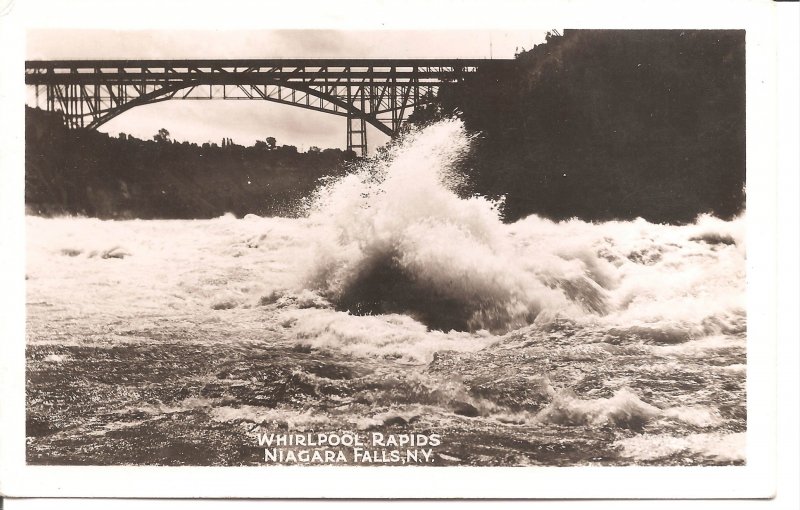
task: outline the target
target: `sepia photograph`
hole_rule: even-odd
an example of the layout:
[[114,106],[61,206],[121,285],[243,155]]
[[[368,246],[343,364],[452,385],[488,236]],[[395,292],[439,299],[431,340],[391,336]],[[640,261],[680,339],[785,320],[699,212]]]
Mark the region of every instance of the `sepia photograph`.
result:
[[104,55],[170,38],[170,52],[208,33],[29,33],[25,80],[31,96],[26,115],[27,304],[26,455],[28,464],[240,465],[286,463],[477,465],[720,465],[745,463],[746,408],[745,215],[745,32],[713,30],[551,30],[526,33],[390,33],[421,55],[485,45],[489,58],[343,58],[357,47],[375,48],[379,33],[299,31],[238,34],[244,52],[272,40],[298,48],[308,57],[263,59],[85,59],[102,39]]
[[24,388],[24,445],[18,445],[26,469],[119,468],[253,468],[287,477],[293,467],[313,477],[339,469],[357,473],[459,473],[448,468],[538,469],[668,468],[685,474],[747,468],[763,439],[753,437],[752,312],[754,260],[751,204],[751,183],[748,74],[753,58],[751,33],[743,27],[679,28],[542,26],[531,19],[530,28],[244,28],[25,27],[24,65],[13,78],[23,90],[24,150]]

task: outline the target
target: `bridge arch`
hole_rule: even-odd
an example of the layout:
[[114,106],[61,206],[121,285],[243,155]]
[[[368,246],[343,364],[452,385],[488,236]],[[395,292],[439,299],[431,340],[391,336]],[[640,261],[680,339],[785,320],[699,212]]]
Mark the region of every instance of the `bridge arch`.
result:
[[[127,102],[113,108],[106,110],[95,116],[85,128],[96,129],[107,122],[136,107],[166,101],[174,98],[176,94],[183,90],[203,85],[202,83],[178,83],[167,85],[132,99]],[[395,134],[389,127],[377,120],[375,116],[366,113],[358,108],[339,99],[334,96],[318,91],[312,88],[296,84],[282,85],[287,88],[309,94],[332,103],[347,112],[346,116],[356,119],[362,119],[386,135],[391,136]],[[297,104],[277,98],[267,97],[258,97],[253,99],[297,106]],[[415,103],[419,105],[424,104],[425,100]],[[325,111],[329,113],[339,114],[337,112]],[[278,83],[272,83],[277,87]]]

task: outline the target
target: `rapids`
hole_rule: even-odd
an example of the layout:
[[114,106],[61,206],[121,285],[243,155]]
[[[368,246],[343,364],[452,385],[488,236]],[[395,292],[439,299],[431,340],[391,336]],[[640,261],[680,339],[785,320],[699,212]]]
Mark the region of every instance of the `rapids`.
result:
[[[575,219],[557,223],[534,215],[511,224],[502,222],[502,204],[480,197],[460,198],[455,191],[462,184],[452,165],[468,149],[470,137],[454,119],[409,134],[381,156],[320,187],[300,219],[226,216],[212,220],[101,221],[96,219],[28,217],[28,461],[32,463],[259,464],[259,455],[250,436],[253,430],[342,431],[386,430],[435,431],[443,437],[436,464],[510,465],[647,464],[723,464],[744,462],[746,343],[744,218],[726,221],[704,215],[688,226],[658,225],[641,220],[592,223]],[[187,429],[203,438],[202,451],[185,442]],[[135,458],[120,454],[120,448],[138,448]]]

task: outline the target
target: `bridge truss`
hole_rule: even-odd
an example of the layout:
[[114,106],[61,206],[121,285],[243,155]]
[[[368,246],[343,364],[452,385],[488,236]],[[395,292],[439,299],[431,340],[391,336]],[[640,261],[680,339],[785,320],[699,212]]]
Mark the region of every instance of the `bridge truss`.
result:
[[379,59],[273,59],[269,60],[82,60],[26,61],[25,83],[34,88],[37,106],[43,93],[47,111],[61,111],[68,127],[94,129],[134,107],[169,100],[265,100],[347,117],[347,148],[363,155],[367,153],[367,123],[390,136],[397,135],[403,122],[415,107],[426,103],[440,85],[459,81],[480,67],[503,65],[513,61],[504,60],[412,59],[395,60]]

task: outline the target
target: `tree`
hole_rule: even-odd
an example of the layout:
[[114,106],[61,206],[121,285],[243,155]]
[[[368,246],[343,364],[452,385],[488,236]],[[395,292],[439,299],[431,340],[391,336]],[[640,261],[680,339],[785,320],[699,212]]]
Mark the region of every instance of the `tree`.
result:
[[273,137],[267,137],[266,140],[267,149],[270,150],[274,150],[276,147],[276,139]]
[[165,142],[169,142],[170,140],[170,134],[168,130],[164,128],[160,128],[162,129],[159,129],[157,134],[152,137],[155,141],[160,143]]
[[310,153],[320,153],[321,151],[321,149],[319,147],[315,146],[311,146],[308,151]]

